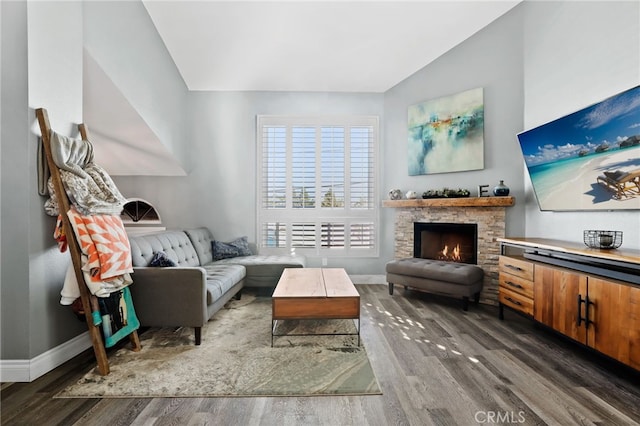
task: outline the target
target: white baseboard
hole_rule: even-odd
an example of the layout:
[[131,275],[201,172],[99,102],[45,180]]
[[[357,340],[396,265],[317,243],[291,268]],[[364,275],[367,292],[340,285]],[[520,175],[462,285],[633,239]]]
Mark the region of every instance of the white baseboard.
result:
[[0,382],[30,382],[38,378],[91,347],[91,339],[87,331],[62,344],[39,355],[32,359],[22,360],[0,360]]

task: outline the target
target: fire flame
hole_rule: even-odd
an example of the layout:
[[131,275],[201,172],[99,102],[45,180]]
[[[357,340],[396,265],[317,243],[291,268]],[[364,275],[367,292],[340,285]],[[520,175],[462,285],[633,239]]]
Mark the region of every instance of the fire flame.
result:
[[456,243],[456,245],[450,252],[448,245],[445,245],[443,249],[438,253],[439,255],[439,259],[441,260],[454,261],[461,261],[460,249],[460,245]]

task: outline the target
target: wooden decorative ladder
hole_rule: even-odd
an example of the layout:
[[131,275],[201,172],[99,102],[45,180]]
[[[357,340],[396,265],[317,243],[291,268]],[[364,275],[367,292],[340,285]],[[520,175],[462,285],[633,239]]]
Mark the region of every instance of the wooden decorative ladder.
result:
[[[62,219],[63,227],[72,261],[88,328],[97,362],[98,372],[102,375],[108,375],[110,370],[100,326],[94,323],[92,311],[99,310],[97,297],[91,294],[86,284],[82,270],[81,250],[66,212],[70,210],[70,202],[63,185],[58,167],[53,160],[50,143],[51,127],[46,109],[40,108],[35,110],[41,131],[41,135],[47,163],[49,168],[55,193],[57,197],[59,213]],[[135,330],[128,335],[134,352],[141,351],[141,346],[137,331]],[[87,130],[85,124],[79,124],[78,129],[83,140],[87,140]]]

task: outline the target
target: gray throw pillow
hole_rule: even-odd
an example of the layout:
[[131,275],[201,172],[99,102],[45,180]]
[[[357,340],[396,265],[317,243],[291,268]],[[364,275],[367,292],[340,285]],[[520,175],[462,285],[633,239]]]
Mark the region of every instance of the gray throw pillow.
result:
[[242,256],[248,256],[252,254],[249,248],[247,236],[241,237],[227,243],[214,240],[212,242],[213,260],[218,260]]

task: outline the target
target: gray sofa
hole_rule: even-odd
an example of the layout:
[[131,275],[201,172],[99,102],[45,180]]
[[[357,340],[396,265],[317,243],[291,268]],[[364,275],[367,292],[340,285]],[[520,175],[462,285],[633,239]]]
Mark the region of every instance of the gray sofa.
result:
[[[194,327],[196,346],[201,343],[201,327],[233,297],[240,298],[242,288],[246,286],[275,287],[284,268],[303,267],[307,264],[303,256],[263,256],[258,254],[214,261],[212,250],[213,235],[206,227],[181,231],[174,230],[142,235],[134,235],[129,237],[134,272],[132,276],[133,282],[130,288],[137,315],[142,326],[171,326]],[[163,252],[178,266],[172,267],[158,267],[148,266],[154,256],[157,252]]]

